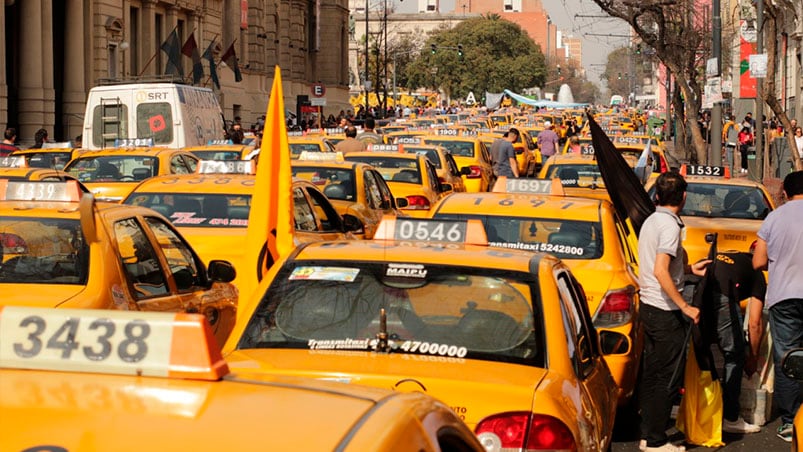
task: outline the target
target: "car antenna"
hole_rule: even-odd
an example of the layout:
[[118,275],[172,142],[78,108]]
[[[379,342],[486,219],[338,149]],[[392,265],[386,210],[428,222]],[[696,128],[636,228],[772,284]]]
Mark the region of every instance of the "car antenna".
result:
[[381,308],[379,322],[380,320],[379,331],[376,335],[377,342],[375,350],[381,352],[386,353],[390,351],[390,348],[388,343],[387,320],[387,314],[385,308]]

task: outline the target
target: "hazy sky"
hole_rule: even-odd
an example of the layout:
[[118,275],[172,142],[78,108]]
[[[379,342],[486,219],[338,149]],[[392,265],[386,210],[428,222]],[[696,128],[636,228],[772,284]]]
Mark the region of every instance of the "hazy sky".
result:
[[[600,88],[604,88],[598,77],[603,73],[608,54],[613,50],[626,44],[627,39],[623,37],[611,36],[596,36],[600,35],[627,35],[631,29],[628,24],[618,19],[598,17],[605,15],[592,0],[541,0],[552,21],[565,36],[581,37],[583,46],[582,57],[583,65],[586,70],[587,78],[592,82],[600,84]],[[416,13],[418,0],[395,0],[395,10],[400,13]],[[451,12],[454,8],[455,0],[440,0],[441,12]]]

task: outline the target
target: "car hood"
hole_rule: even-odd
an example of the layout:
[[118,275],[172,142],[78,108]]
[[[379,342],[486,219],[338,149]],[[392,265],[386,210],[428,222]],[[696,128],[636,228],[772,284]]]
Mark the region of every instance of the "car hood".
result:
[[371,386],[405,392],[423,392],[438,398],[454,409],[473,430],[480,420],[492,414],[509,411],[533,411],[533,398],[535,390],[549,372],[545,369],[530,366],[428,355],[397,353],[386,354],[365,351],[251,349],[233,351],[226,359],[233,373],[245,379],[249,373],[291,375]]

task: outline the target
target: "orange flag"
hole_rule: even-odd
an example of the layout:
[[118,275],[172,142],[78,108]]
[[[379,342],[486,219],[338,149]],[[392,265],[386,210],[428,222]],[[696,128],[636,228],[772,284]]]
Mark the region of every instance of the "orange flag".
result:
[[292,176],[289,147],[286,128],[284,103],[280,68],[276,65],[274,78],[265,118],[263,137],[259,154],[247,230],[245,268],[241,269],[243,280],[240,284],[240,303],[247,302],[262,295],[254,292],[267,271],[281,257],[286,257],[294,248],[294,224],[292,188]]

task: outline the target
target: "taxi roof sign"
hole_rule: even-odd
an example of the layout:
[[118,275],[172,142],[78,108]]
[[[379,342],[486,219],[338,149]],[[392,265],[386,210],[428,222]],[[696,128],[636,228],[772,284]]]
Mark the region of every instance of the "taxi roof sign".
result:
[[62,149],[73,148],[74,146],[72,142],[71,141],[67,141],[65,142],[46,142],[42,144],[42,149]]
[[5,168],[23,168],[27,167],[27,163],[24,157],[25,156],[17,155],[12,156],[0,157],[0,167]]
[[203,174],[253,174],[253,160],[201,160],[197,167],[196,173]]
[[731,178],[729,167],[717,166],[698,165],[682,164],[679,173],[683,176],[695,176],[718,177],[727,179]]
[[492,192],[501,193],[510,193],[537,194],[563,196],[565,195],[562,182],[559,178],[546,179],[526,178],[510,178],[503,176],[499,176],[494,186]]
[[[199,314],[104,310],[39,308],[0,306],[0,333],[5,340],[0,343],[0,368],[31,369],[145,376],[207,380],[218,380],[230,372],[203,314]],[[38,335],[32,335],[30,325],[36,325]]]
[[232,139],[211,139],[207,141],[207,145],[230,145],[234,144]]
[[302,151],[299,156],[298,161],[313,161],[336,162],[344,162],[345,160],[342,152],[326,152],[306,151]]
[[117,138],[114,142],[114,147],[154,147],[154,142],[153,138]]
[[368,151],[373,152],[403,152],[403,144],[383,144],[369,143],[367,149]]
[[389,216],[385,215],[380,223],[373,238],[374,240],[460,243],[465,244],[487,246],[488,242],[486,232],[481,221],[476,219],[462,220],[440,220],[421,218]]
[[6,179],[0,179],[0,200],[9,201],[43,201],[66,202],[76,202],[80,201],[82,195],[82,191],[78,181],[74,180],[58,181],[13,181]]

